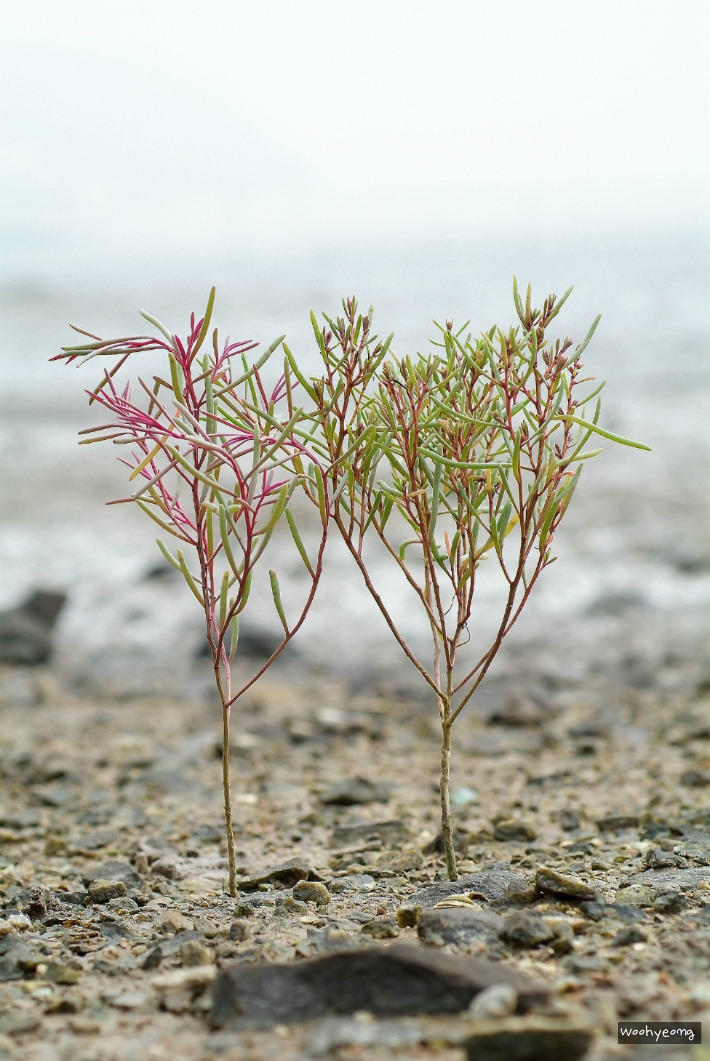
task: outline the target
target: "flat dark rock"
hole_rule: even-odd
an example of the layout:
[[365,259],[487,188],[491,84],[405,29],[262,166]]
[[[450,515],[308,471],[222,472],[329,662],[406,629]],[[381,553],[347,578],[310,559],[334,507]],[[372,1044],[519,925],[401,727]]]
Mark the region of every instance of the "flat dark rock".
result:
[[482,938],[491,941],[496,940],[503,926],[503,920],[499,915],[486,910],[460,908],[432,908],[422,912],[417,925],[419,938],[425,941],[440,939],[445,942],[460,943]]
[[633,884],[654,885],[676,884],[680,886],[688,886],[692,887],[710,879],[710,866],[695,866],[686,868],[671,868],[649,869],[633,877]]
[[511,901],[514,901],[514,894],[527,892],[528,886],[526,880],[511,869],[491,868],[462,876],[456,882],[445,881],[426,886],[420,889],[409,898],[405,906],[409,908],[419,906],[423,910],[429,909],[446,898],[471,892],[476,892],[483,896],[490,902],[500,902],[512,896]]
[[337,847],[343,847],[376,838],[385,843],[402,843],[410,839],[410,833],[404,823],[398,820],[389,820],[387,821],[367,823],[367,822],[336,826],[333,831],[333,845]]
[[66,600],[65,594],[38,591],[29,596],[20,606],[0,612],[0,661],[30,666],[45,662],[51,654],[51,631]]
[[464,1043],[468,1061],[548,1061],[576,1061],[586,1054],[594,1039],[594,1031],[589,1027],[565,1023],[542,1017],[522,1018],[511,1018],[504,1021],[484,1021]]
[[646,920],[646,914],[637,907],[621,903],[608,903],[593,901],[585,901],[580,904],[580,910],[593,921],[597,922],[607,917],[616,918],[622,921],[633,923]]
[[378,1016],[455,1012],[465,1009],[476,994],[492,984],[508,983],[516,990],[521,1010],[548,997],[547,986],[499,963],[452,955],[408,944],[394,944],[388,947],[370,947],[330,954],[314,959],[287,964],[232,965],[221,972],[214,985],[211,1021],[214,1027],[265,1027],[309,1020],[318,1017],[366,1011]]
[[328,805],[350,806],[375,802],[386,802],[389,798],[389,790],[383,786],[375,784],[365,778],[357,777],[337,782],[321,795],[321,802]]
[[110,860],[83,872],[82,877],[84,884],[88,886],[95,880],[101,880],[121,882],[129,889],[140,889],[143,883],[142,877],[127,863],[116,860]]
[[242,879],[238,883],[239,889],[245,891],[256,890],[261,884],[270,883],[281,883],[287,886],[291,886],[301,881],[322,881],[322,877],[304,859],[294,858],[262,872]]

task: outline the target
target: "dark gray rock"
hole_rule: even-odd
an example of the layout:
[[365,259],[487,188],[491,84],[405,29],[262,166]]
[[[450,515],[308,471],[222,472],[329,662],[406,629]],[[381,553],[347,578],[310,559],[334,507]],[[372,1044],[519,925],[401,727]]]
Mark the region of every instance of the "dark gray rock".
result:
[[388,820],[388,821],[368,823],[364,822],[336,826],[333,831],[332,840],[334,847],[344,847],[361,843],[373,839],[378,839],[384,844],[397,844],[407,842],[410,838],[410,833],[404,823],[398,820]]
[[668,890],[666,886],[674,886],[683,889],[691,889],[703,882],[710,881],[710,866],[694,866],[686,868],[674,868],[650,869],[636,875],[633,879],[634,884],[654,887],[658,889]]
[[682,856],[663,851],[655,848],[650,848],[646,853],[644,865],[646,869],[683,868],[687,867],[687,862]]
[[681,774],[679,783],[687,787],[701,788],[710,786],[710,770],[690,769]]
[[617,947],[629,946],[638,942],[645,942],[648,938],[646,932],[637,925],[629,925],[618,932],[614,937],[612,941],[612,946]]
[[45,960],[45,955],[36,948],[25,943],[17,936],[12,933],[9,933],[0,939],[0,982],[30,978],[34,977],[34,972],[38,964]]
[[378,1016],[462,1011],[479,991],[495,983],[510,983],[517,992],[522,1009],[548,996],[547,986],[501,964],[461,957],[406,944],[394,944],[388,947],[366,947],[284,965],[261,963],[254,965],[233,965],[220,972],[213,989],[212,1024],[217,1027],[269,1026],[307,1020],[328,1015],[343,1015],[365,1010]]
[[534,947],[548,942],[554,938],[554,930],[545,923],[541,915],[532,910],[520,910],[507,917],[501,927],[500,935],[507,942],[519,947]]
[[433,908],[422,911],[417,926],[419,938],[426,942],[465,943],[475,939],[483,939],[489,942],[495,942],[503,926],[503,919],[492,911],[478,910],[474,908],[454,907],[441,909]]
[[580,909],[587,917],[596,922],[600,921],[604,918],[616,918],[627,923],[636,923],[646,920],[646,914],[637,907],[621,903],[607,903],[591,901],[585,901],[580,904]]
[[389,798],[389,790],[383,786],[375,784],[365,778],[359,776],[338,782],[321,795],[321,802],[328,805],[347,806],[363,804],[374,802],[386,802]]
[[633,829],[638,829],[640,822],[639,816],[630,814],[612,814],[596,821],[597,826],[601,832],[618,832]]
[[654,898],[653,905],[654,910],[658,913],[664,914],[677,913],[683,910],[687,905],[687,900],[683,894],[676,891],[670,891],[661,893]]
[[445,899],[451,896],[473,893],[492,903],[507,903],[514,904],[517,896],[529,895],[529,888],[524,878],[510,868],[506,863],[463,876],[454,882],[440,882],[420,888],[406,903],[404,907],[419,907],[423,910],[428,909]]
[[482,1022],[464,1044],[468,1061],[577,1061],[586,1054],[594,1039],[594,1032],[590,1027],[563,1022],[541,1017],[525,1018],[508,1018],[503,1021]]
[[526,822],[506,819],[497,823],[494,827],[494,839],[503,842],[509,841],[518,842],[531,842],[536,838],[537,834],[533,827]]
[[238,883],[239,889],[245,891],[255,891],[261,884],[272,883],[280,883],[286,886],[292,886],[301,881],[316,881],[321,882],[322,878],[312,866],[304,860],[299,858],[295,858],[259,873],[243,878]]
[[33,666],[44,662],[50,657],[52,646],[52,629],[66,599],[65,594],[37,591],[30,596],[18,607],[0,612],[0,662]]
[[140,889],[143,884],[143,878],[127,863],[116,860],[110,860],[84,871],[81,878],[87,887],[95,880],[99,879],[109,881],[115,881],[123,883],[127,890]]

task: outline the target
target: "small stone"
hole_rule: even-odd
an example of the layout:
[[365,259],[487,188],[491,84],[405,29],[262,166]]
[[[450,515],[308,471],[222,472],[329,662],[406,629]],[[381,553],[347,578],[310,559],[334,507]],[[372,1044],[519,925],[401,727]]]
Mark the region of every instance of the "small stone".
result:
[[394,919],[389,917],[378,917],[370,920],[364,923],[361,928],[361,932],[373,939],[386,939],[395,938],[400,934],[396,923]]
[[151,970],[157,968],[161,964],[163,957],[163,952],[161,946],[159,945],[149,950],[140,966],[145,970]]
[[617,918],[622,921],[633,923],[646,920],[646,914],[637,907],[623,903],[605,903],[593,901],[586,901],[580,904],[580,911],[596,923],[605,918]]
[[552,1061],[577,1061],[586,1054],[594,1039],[595,1033],[590,1027],[568,1023],[544,1017],[512,1017],[501,1020],[483,1022],[463,1043],[468,1061]]
[[537,834],[535,830],[527,823],[510,819],[506,819],[498,822],[494,827],[494,839],[503,842],[507,841],[520,842],[530,842],[536,839]]
[[656,912],[663,914],[676,913],[682,911],[687,905],[687,900],[681,893],[674,891],[665,891],[657,895],[653,901],[653,907]]
[[349,874],[346,876],[334,879],[330,885],[330,892],[333,894],[339,894],[351,892],[372,892],[376,887],[376,880],[369,874]]
[[499,864],[472,874],[463,875],[455,882],[443,881],[428,885],[416,891],[404,906],[428,909],[450,896],[465,894],[479,895],[484,901],[506,903],[514,903],[516,894],[528,896],[528,887],[524,878],[513,871],[508,864]]
[[236,919],[230,924],[229,931],[229,940],[236,941],[245,941],[249,936],[251,931],[250,926],[246,921],[240,919]]
[[644,865],[646,869],[683,868],[687,867],[687,861],[682,856],[657,849],[651,848],[646,853]]
[[638,829],[640,822],[639,815],[623,814],[616,814],[607,816],[597,820],[596,824],[600,831],[605,832],[618,832]]
[[402,874],[420,869],[424,861],[422,854],[418,849],[408,849],[403,851],[394,853],[386,853],[378,857],[374,863],[368,867],[373,875],[394,874]]
[[540,892],[575,899],[591,900],[597,897],[596,890],[581,879],[560,873],[551,867],[539,867],[535,874],[535,884]]
[[80,973],[78,969],[71,966],[55,962],[49,962],[46,970],[43,976],[44,979],[55,983],[69,985],[76,984],[79,979]]
[[114,1008],[126,1011],[130,1011],[148,1008],[151,998],[147,992],[138,990],[124,991],[113,994],[106,994],[104,997],[106,1002]]
[[612,946],[617,947],[625,947],[640,942],[645,942],[647,939],[647,933],[637,925],[631,925],[620,930],[614,937],[612,941]]
[[82,879],[87,887],[93,880],[98,879],[123,882],[127,890],[140,890],[143,884],[141,876],[127,863],[115,860],[110,860],[83,874]]
[[93,903],[102,904],[107,903],[112,899],[118,898],[126,895],[126,886],[122,881],[99,879],[95,879],[90,884],[87,891],[87,903]]
[[518,1000],[517,992],[511,984],[495,984],[486,988],[475,996],[468,1009],[468,1016],[476,1020],[484,1020],[495,1019],[508,1016],[516,1012]]
[[153,979],[152,985],[158,994],[162,1008],[178,1013],[187,1011],[191,1006],[194,999],[213,983],[217,974],[216,967],[212,965],[195,966],[171,971]]
[[312,902],[319,906],[329,905],[331,897],[327,887],[322,883],[303,880],[294,885],[292,892],[294,899],[304,902]]
[[500,934],[503,939],[512,944],[519,947],[534,947],[550,941],[554,936],[553,930],[543,919],[541,915],[531,910],[520,910],[506,918],[502,926]]
[[389,800],[389,791],[383,786],[374,784],[367,779],[359,776],[354,778],[342,780],[333,785],[320,796],[321,802],[327,805],[350,806],[375,802],[385,802]]
[[365,842],[372,839],[380,840],[385,845],[402,843],[407,841],[410,837],[409,831],[402,821],[396,820],[386,820],[388,821],[370,823],[366,822],[335,826],[332,839],[334,847],[347,847]]
[[182,879],[187,875],[183,868],[179,866],[175,860],[165,857],[161,857],[153,862],[150,866],[150,870],[153,875],[161,876],[169,880],[177,880]]
[[681,774],[680,779],[680,783],[688,787],[701,788],[710,786],[710,771],[695,769],[690,769]]
[[424,942],[465,943],[475,939],[482,939],[491,943],[496,941],[503,926],[502,918],[493,912],[485,910],[478,910],[473,907],[445,908],[435,907],[421,912],[417,927],[418,935]]
[[162,933],[169,934],[176,934],[181,932],[194,930],[194,923],[177,909],[169,909],[159,920],[157,926]]
[[623,898],[623,905],[633,907],[644,907],[652,905],[654,893],[653,888],[648,885],[638,884],[633,884],[628,887],[621,889],[618,894]]
[[422,914],[422,907],[414,904],[408,904],[401,907],[397,910],[396,917],[397,923],[400,928],[416,927]]
[[244,891],[253,891],[258,889],[260,885],[270,883],[280,883],[290,887],[301,881],[322,881],[322,878],[312,866],[300,858],[294,858],[265,871],[242,879],[238,883],[238,887]]
[[206,965],[210,965],[213,960],[213,954],[204,944],[197,940],[189,940],[182,945],[180,951],[183,967],[192,967]]

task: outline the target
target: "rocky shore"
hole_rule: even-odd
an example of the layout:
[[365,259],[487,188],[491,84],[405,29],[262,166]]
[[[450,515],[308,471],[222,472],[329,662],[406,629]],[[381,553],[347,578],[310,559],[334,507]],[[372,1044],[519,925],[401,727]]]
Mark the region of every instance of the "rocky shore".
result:
[[3,664],[0,676],[2,799],[0,803],[0,1057],[20,1061],[161,1061],[177,1055],[186,1061],[336,1058],[546,1059],[608,1061],[633,1050],[635,1057],[687,1057],[687,1049],[616,1046],[617,1020],[710,1020],[710,666],[705,615],[686,610],[685,623],[639,616],[632,599],[599,604],[574,655],[554,630],[512,646],[454,735],[453,787],[461,877],[454,885],[444,878],[438,838],[437,716],[424,691],[394,677],[354,681],[290,660],[249,691],[235,716],[232,752],[240,882],[239,899],[225,894],[226,862],[222,835],[218,713],[206,681],[192,681],[193,696],[99,696],[73,685],[53,663]]

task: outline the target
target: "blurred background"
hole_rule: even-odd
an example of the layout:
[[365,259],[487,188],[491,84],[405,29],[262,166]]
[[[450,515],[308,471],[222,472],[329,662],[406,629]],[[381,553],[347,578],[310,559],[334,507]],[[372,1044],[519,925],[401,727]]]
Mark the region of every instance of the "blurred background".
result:
[[[418,0],[212,2],[207,9],[178,0],[5,4],[0,59],[0,385],[0,608],[12,609],[37,587],[69,594],[57,633],[57,658],[99,686],[120,682],[141,653],[147,671],[188,634],[199,644],[200,620],[182,586],[144,578],[158,559],[151,531],[128,506],[105,510],[101,502],[124,493],[124,478],[111,447],[76,448],[76,431],[96,421],[82,394],[95,375],[47,362],[71,338],[69,320],[104,336],[145,331],[137,308],[146,307],[179,332],[217,284],[216,324],[231,336],[269,342],[282,332],[307,366],[315,365],[309,310],[337,313],[343,296],[356,294],[401,353],[426,347],[436,319],[470,320],[473,330],[513,323],[512,278],[531,283],[538,299],[576,285],[559,329],[580,340],[598,311],[604,318],[585,360],[591,374],[607,379],[603,423],[653,446],[652,455],[605,444],[603,455],[588,466],[558,541],[559,562],[548,572],[517,636],[540,647],[541,617],[567,661],[583,649],[600,664],[614,652],[674,685],[681,656],[686,682],[710,681],[710,532],[708,416],[710,293],[710,138],[708,134],[710,7],[701,0],[576,0],[573,4],[444,0],[435,7]],[[300,648],[319,667],[338,659],[352,677],[400,664],[384,626],[335,548],[332,573]]]

